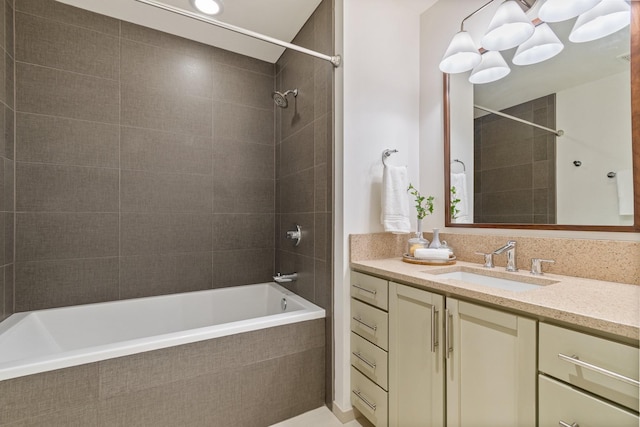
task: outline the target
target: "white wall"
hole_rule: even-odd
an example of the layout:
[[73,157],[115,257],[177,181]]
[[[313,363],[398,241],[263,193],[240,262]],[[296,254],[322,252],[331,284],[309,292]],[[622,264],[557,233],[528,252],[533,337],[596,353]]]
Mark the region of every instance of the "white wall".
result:
[[342,175],[341,196],[336,202],[336,230],[341,232],[336,238],[334,278],[335,346],[336,351],[335,376],[335,404],[342,410],[350,409],[349,370],[349,285],[348,234],[377,232],[383,230],[380,224],[380,192],[382,172],[381,153],[386,148],[399,150],[388,159],[393,165],[407,165],[410,181],[417,185],[419,174],[418,152],[419,128],[419,61],[420,23],[414,0],[393,1],[381,0],[347,0],[342,2],[343,31],[342,35],[344,64],[341,71],[343,79],[343,135],[342,152],[335,155],[343,157],[336,164],[336,186],[340,186],[338,175]]
[[[557,205],[557,222],[563,224],[588,224],[633,225],[633,215],[619,216],[616,180],[607,177],[607,172],[633,168],[630,146],[631,136],[631,100],[628,88],[630,76],[630,72],[624,72],[580,86],[558,92],[556,98],[557,127],[564,130],[565,134],[557,139],[556,147]],[[574,167],[573,160],[582,161],[581,167]],[[586,106],[576,110],[575,105]]]

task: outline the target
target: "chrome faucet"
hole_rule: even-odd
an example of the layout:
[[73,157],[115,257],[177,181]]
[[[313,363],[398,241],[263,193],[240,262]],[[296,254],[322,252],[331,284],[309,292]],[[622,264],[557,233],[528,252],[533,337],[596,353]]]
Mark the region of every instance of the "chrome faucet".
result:
[[497,255],[501,254],[506,251],[507,263],[506,267],[506,271],[514,272],[518,271],[516,263],[516,241],[513,240],[509,240],[506,245],[494,251],[493,254]]

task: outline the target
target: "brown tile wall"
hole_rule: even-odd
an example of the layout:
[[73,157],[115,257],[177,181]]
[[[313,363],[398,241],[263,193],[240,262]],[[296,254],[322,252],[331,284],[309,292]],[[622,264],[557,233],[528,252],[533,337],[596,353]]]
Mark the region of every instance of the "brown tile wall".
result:
[[[283,273],[298,272],[298,281],[287,286],[295,292],[323,307],[327,311],[326,350],[326,401],[329,405],[333,399],[333,382],[332,301],[333,289],[331,277],[332,215],[333,101],[333,66],[328,62],[292,51],[287,50],[276,63],[276,88],[281,92],[298,88],[298,97],[288,96],[289,105],[286,109],[278,108],[276,114],[276,270]],[[292,43],[324,53],[333,52],[333,0],[324,0],[300,31]],[[302,227],[303,237],[299,246],[286,239],[286,231],[295,229],[296,223]]]
[[14,194],[15,160],[14,133],[15,123],[14,100],[14,42],[13,33],[14,21],[13,0],[0,0],[0,321],[12,314],[15,310],[14,305],[14,233],[15,213]]
[[[15,311],[21,311],[270,281],[274,270],[275,190],[275,140],[274,107],[271,98],[275,75],[274,65],[62,4],[53,0],[15,0],[16,99],[15,224]],[[1,209],[5,225],[5,247],[13,249],[13,208],[13,119],[12,74],[5,73],[6,86],[0,94],[6,133],[1,150],[5,195]],[[12,251],[6,251],[0,276],[4,279],[3,305],[13,306]],[[6,69],[11,69],[13,49],[4,50]],[[1,31],[3,49],[10,38]],[[6,17],[14,14],[3,9]]]
[[[555,136],[545,131],[492,114],[475,119],[474,152],[474,223],[531,223],[552,224],[556,223],[555,208]],[[555,95],[550,95],[506,109],[504,113],[548,127],[555,128]]]
[[24,426],[152,426],[212,426],[265,427],[322,405],[324,393],[324,319],[319,319],[117,358],[0,382],[0,425],[9,427]]

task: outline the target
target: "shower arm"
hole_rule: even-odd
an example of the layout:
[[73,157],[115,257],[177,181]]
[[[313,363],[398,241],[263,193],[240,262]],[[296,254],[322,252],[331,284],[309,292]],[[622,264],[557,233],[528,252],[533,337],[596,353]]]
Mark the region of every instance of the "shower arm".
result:
[[341,66],[341,58],[339,55],[331,56],[327,55],[299,46],[259,33],[239,27],[220,21],[197,14],[186,10],[162,3],[155,0],[136,0],[137,2],[145,4],[170,12],[200,21],[266,42],[293,50],[328,61],[335,67]]

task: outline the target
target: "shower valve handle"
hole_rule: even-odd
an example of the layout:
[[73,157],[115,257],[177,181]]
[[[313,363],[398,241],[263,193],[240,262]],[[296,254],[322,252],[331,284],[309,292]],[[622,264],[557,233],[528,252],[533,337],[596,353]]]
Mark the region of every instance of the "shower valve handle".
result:
[[301,228],[300,225],[296,225],[296,230],[291,230],[286,232],[286,238],[292,240],[294,240],[294,246],[298,246],[300,243],[302,236]]

